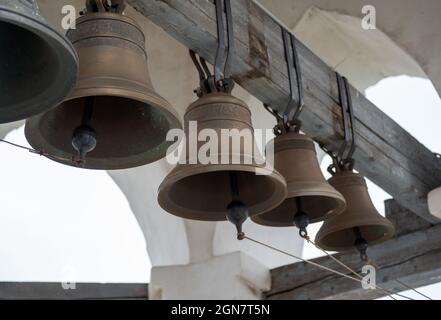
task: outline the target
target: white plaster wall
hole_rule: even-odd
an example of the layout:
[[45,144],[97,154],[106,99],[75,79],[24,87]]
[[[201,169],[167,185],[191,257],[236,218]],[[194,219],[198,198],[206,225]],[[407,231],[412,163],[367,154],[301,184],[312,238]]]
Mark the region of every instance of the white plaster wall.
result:
[[[439,62],[441,50],[441,20],[438,15],[441,10],[441,0],[350,0],[256,0],[261,4],[295,33],[298,38],[323,60],[343,74],[350,78],[352,83],[362,92],[370,86],[387,77],[401,74],[426,78],[427,77],[432,81],[439,94],[441,94],[441,66]],[[377,30],[365,30],[361,28],[362,7],[366,5],[373,5],[376,9],[376,16]]]

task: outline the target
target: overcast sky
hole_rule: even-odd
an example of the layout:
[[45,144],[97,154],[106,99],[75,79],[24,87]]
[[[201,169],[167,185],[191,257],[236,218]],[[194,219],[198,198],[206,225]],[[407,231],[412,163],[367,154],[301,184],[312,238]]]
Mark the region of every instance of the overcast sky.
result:
[[[142,233],[130,209],[126,198],[106,172],[83,170],[58,164],[44,158],[0,143],[0,155],[2,162],[0,169],[1,182],[0,187],[1,200],[0,217],[0,281],[46,281],[75,280],[79,282],[147,282],[149,278],[150,266]],[[27,145],[22,128],[12,132],[7,136],[8,140]]]
[[[75,280],[79,282],[149,282],[150,266],[142,233],[123,194],[106,172],[82,170],[61,165],[19,149],[0,143],[0,156],[2,160],[0,192],[2,196],[0,211],[0,281],[64,281]],[[441,152],[441,102],[430,81],[402,76],[384,80],[367,91],[368,98],[434,152]],[[384,215],[383,200],[390,198],[383,190],[369,182],[369,191],[378,210]],[[27,146],[22,129],[9,133],[7,139]],[[433,298],[441,299],[441,284],[422,289]],[[305,246],[305,258],[312,258],[321,254],[309,246]],[[309,232],[314,236],[320,225],[314,225]],[[324,162],[321,168],[326,169],[328,163]],[[407,294],[417,298],[415,294],[407,292]]]

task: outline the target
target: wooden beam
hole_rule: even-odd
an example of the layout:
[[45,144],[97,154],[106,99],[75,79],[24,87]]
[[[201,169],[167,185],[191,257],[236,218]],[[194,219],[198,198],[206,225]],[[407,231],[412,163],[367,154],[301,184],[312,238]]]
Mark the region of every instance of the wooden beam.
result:
[[[429,214],[426,201],[427,192],[441,185],[441,162],[426,148],[352,87],[358,144],[355,156],[357,169],[382,188],[405,206],[431,222],[440,221]],[[289,88],[280,27],[271,16],[252,0],[236,0],[232,2],[234,19],[236,54],[233,59],[232,70],[236,82],[262,101],[282,111],[288,100]],[[180,42],[213,63],[216,51],[216,37],[215,11],[213,0],[127,0],[135,9],[151,20]],[[298,48],[303,74],[306,107],[301,118],[304,124],[304,131],[332,150],[338,150],[342,136],[342,123],[335,72],[301,43]]]
[[[388,201],[388,215],[391,220],[399,222],[397,229],[399,236],[380,245],[374,246],[368,250],[369,257],[380,267],[377,271],[377,285],[395,292],[406,291],[406,287],[395,280],[399,280],[409,286],[416,288],[435,283],[441,282],[441,225],[428,225],[422,219],[415,224],[415,217],[406,210],[401,208],[393,201]],[[338,276],[305,263],[297,263],[272,270],[272,290],[266,293],[267,299],[373,299],[388,295],[383,291],[362,289],[361,284],[349,279]],[[353,252],[334,255],[341,261],[359,271],[362,266],[359,255]],[[312,260],[315,262],[345,273],[350,274],[347,270],[340,266],[327,256]],[[414,230],[415,225],[419,225],[422,229]]]
[[90,299],[94,300],[103,299],[127,299],[148,300],[148,284],[127,284],[123,283],[119,284],[76,283],[75,289],[64,289],[61,283],[29,282],[0,282],[0,300],[77,300]]

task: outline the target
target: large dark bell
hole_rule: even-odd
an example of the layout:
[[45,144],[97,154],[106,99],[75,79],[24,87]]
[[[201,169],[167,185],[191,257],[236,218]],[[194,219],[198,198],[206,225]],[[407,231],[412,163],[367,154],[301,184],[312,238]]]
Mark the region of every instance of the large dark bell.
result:
[[49,109],[59,104],[69,93],[73,87],[77,78],[78,70],[78,58],[70,41],[60,34],[46,22],[39,12],[36,0],[19,1],[15,0],[0,0],[0,7],[0,124],[24,119]]
[[261,225],[277,227],[288,227],[296,225],[298,227],[325,220],[342,212],[345,207],[345,199],[338,191],[327,182],[320,169],[313,140],[307,136],[296,132],[290,132],[279,136],[274,139],[274,166],[285,178],[287,182],[288,195],[285,201],[280,205],[274,209],[252,218],[253,221]]
[[[159,187],[158,202],[163,209],[172,214],[187,219],[210,221],[223,221],[227,219],[239,226],[246,218],[269,210],[280,204],[286,196],[286,181],[276,170],[272,170],[256,159],[262,157],[252,152],[258,147],[255,145],[250,110],[244,102],[228,94],[222,93],[212,93],[204,96],[196,101],[188,108],[185,116],[186,136],[189,137],[188,125],[190,121],[197,121],[197,137],[203,129],[211,129],[215,130],[217,137],[221,137],[221,129],[249,130],[252,140],[249,144],[255,149],[247,148],[243,141],[240,145],[238,163],[232,164],[232,156],[231,147],[233,142],[229,141],[230,150],[221,150],[221,140],[219,140],[219,149],[208,153],[217,160],[217,164],[213,163],[203,164],[197,159],[191,164],[191,156],[187,153],[186,164],[178,164],[163,181]],[[229,164],[222,164],[222,158],[230,160]],[[231,176],[236,177],[233,189]],[[198,150],[202,147],[202,143],[198,143]]]
[[[121,14],[106,12],[88,13],[77,20],[76,30],[70,30],[67,35],[77,49],[80,60],[80,71],[79,80],[71,95],[58,107],[30,119],[26,123],[26,137],[33,148],[44,151],[58,159],[63,158],[70,159],[79,155],[73,144],[73,133],[79,127],[85,124],[96,132],[96,147],[85,156],[84,168],[105,170],[124,169],[144,165],[163,158],[172,142],[166,142],[166,135],[170,129],[182,127],[177,114],[170,104],[155,91],[152,85],[148,69],[144,34],[134,20]],[[70,161],[56,160],[68,165],[76,165]]]
[[351,171],[339,171],[328,181],[346,197],[347,207],[345,211],[341,214],[324,222],[316,237],[316,243],[324,249],[335,251],[343,251],[352,249],[356,247],[360,249],[364,247],[382,242],[392,237],[394,233],[394,227],[390,221],[379,214],[375,208],[370,198],[366,183],[363,177],[358,174]]

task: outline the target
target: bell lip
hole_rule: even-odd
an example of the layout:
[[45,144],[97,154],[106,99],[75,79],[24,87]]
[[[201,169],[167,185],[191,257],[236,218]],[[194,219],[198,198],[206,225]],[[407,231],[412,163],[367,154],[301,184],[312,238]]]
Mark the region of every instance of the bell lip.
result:
[[[110,96],[128,98],[152,105],[154,107],[159,108],[168,114],[167,119],[170,125],[170,129],[182,129],[182,125],[176,110],[172,107],[170,103],[159,95],[154,96],[146,95],[142,93],[133,96],[134,92],[125,89],[107,88],[89,88],[81,90],[83,94],[78,94],[79,90],[75,90],[74,94],[67,99],[62,103],[77,99],[92,96]],[[177,145],[172,141],[164,141],[161,145],[157,146],[158,149],[163,151],[156,157],[145,158],[143,153],[127,158],[127,161],[123,162],[121,157],[115,158],[98,159],[93,161],[98,163],[105,162],[105,164],[100,164],[94,165],[87,161],[83,169],[98,170],[118,170],[134,168],[155,162],[165,157],[176,149]],[[41,113],[26,120],[25,129],[25,135],[27,140],[32,147],[38,150],[42,149],[43,142],[46,141],[40,134],[36,135],[39,131],[38,128],[41,120],[45,113]],[[51,155],[57,154],[69,159],[73,154],[62,153],[52,145],[51,148],[46,148],[44,151]],[[66,161],[50,158],[48,159],[67,165],[75,167],[76,165],[70,161]],[[113,162],[118,164],[108,165]],[[146,98],[153,98],[153,101]],[[171,145],[175,148],[170,149]]]
[[[258,208],[252,207],[249,208],[250,216],[251,217],[273,209],[282,203],[286,197],[286,182],[282,175],[275,170],[268,169],[264,167],[261,167],[250,165],[185,165],[178,164],[167,176],[162,182],[158,189],[158,203],[163,210],[175,216],[186,219],[202,221],[227,221],[226,212],[214,212],[210,214],[205,214],[184,208],[174,204],[173,203],[168,196],[171,186],[175,183],[190,176],[188,174],[190,170],[192,175],[207,173],[206,167],[209,166],[211,170],[208,172],[231,171],[242,171],[254,173],[259,170],[265,171],[274,179],[276,188],[273,197],[269,198],[264,202],[259,204]],[[181,166],[187,166],[188,170],[177,170]],[[274,204],[270,206],[268,205],[274,201]],[[200,218],[204,214],[204,219]]]
[[[316,223],[332,218],[342,213],[346,208],[346,202],[343,196],[337,191],[336,192],[322,190],[318,195],[317,191],[309,191],[298,193],[294,193],[294,196],[290,196],[288,191],[288,195],[285,201],[294,198],[301,196],[301,197],[316,196],[331,198],[331,199],[336,200],[338,205],[323,216],[314,219],[310,219],[310,224]],[[295,227],[294,219],[292,222],[278,222],[273,220],[265,219],[266,216],[271,215],[271,211],[277,208],[278,206],[270,210],[257,216],[252,216],[252,221],[262,226],[273,227]],[[288,188],[289,191],[289,185]]]
[[[328,197],[340,200],[344,204],[346,204],[346,201],[343,195],[331,185],[325,182],[320,184],[320,188],[317,187],[317,182],[293,182],[291,183],[287,183],[288,191],[288,195],[287,198],[292,198],[304,196],[315,196],[315,195]],[[300,191],[289,191],[294,189],[294,187],[300,188],[304,189]]]
[[336,228],[331,226],[327,228],[327,234],[323,234],[323,227],[326,225],[323,225],[317,234],[315,239],[315,243],[319,245],[322,248],[329,251],[335,251],[339,252],[344,251],[348,251],[354,249],[354,245],[342,246],[334,246],[328,245],[322,242],[325,240],[328,234],[345,230],[356,227],[371,227],[380,226],[384,227],[386,232],[385,235],[373,241],[370,241],[369,244],[370,246],[378,244],[390,239],[394,236],[395,232],[395,227],[390,221],[383,217],[381,218],[385,220],[381,220],[377,224],[358,222],[360,223],[350,223],[347,228],[343,229]]
[[[62,84],[62,89],[58,88],[47,93],[45,91],[27,101],[24,101],[17,105],[6,108],[3,106],[0,115],[0,123],[9,123],[15,121],[23,120],[49,110],[60,104],[72,91],[79,76],[79,57],[72,43],[65,36],[49,25],[42,16],[41,21],[30,15],[27,15],[20,12],[14,11],[0,4],[0,21],[2,21],[10,23],[34,33],[52,47],[54,51],[58,53],[57,57],[60,65],[61,66],[56,79],[50,85]],[[45,102],[37,104],[31,102],[40,100]],[[17,23],[17,17],[19,17],[20,24]],[[17,109],[21,109],[22,112],[17,113]],[[65,76],[70,74],[70,78]],[[12,118],[10,114],[14,115]],[[33,107],[28,106],[33,105]]]

